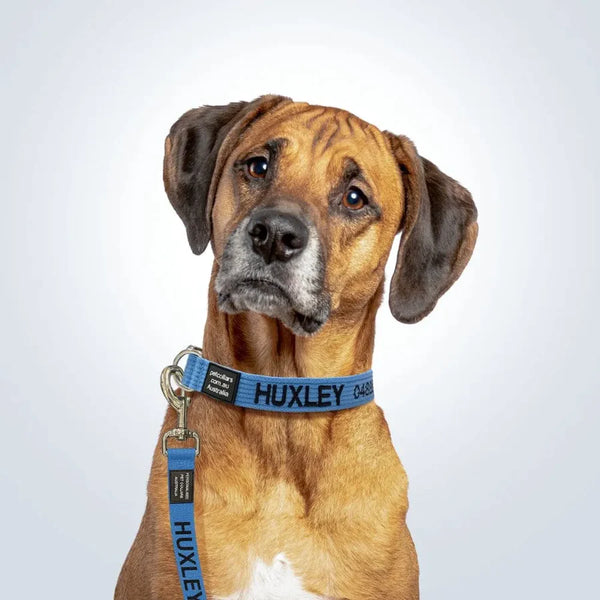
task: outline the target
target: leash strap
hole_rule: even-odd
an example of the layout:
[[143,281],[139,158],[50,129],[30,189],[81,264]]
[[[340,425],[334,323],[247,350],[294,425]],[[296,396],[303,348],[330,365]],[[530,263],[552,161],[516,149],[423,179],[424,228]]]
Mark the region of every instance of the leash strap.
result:
[[168,462],[168,485],[171,531],[176,563],[182,592],[184,600],[206,600],[206,595],[197,548],[194,519],[194,468],[196,452],[195,448],[171,448],[167,450]]
[[374,400],[373,377],[371,370],[355,375],[343,377],[313,378],[271,377],[241,372],[210,361],[194,353],[189,353],[181,385],[189,391],[198,391],[215,399],[246,408],[279,412],[298,413],[335,411],[359,406]]

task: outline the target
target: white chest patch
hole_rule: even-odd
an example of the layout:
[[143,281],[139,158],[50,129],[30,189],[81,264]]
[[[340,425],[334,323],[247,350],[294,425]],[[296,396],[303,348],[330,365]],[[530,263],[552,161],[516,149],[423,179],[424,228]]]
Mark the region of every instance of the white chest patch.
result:
[[303,590],[301,579],[295,575],[291,565],[283,553],[274,556],[273,564],[268,565],[259,559],[255,564],[250,583],[247,589],[235,593],[226,597],[215,597],[214,600],[327,600],[322,596],[316,595]]

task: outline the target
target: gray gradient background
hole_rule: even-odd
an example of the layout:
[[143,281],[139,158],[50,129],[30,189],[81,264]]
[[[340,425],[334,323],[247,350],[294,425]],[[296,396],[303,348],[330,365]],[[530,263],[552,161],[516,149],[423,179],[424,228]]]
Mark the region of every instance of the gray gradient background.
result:
[[158,388],[158,372],[182,346],[201,342],[211,255],[192,256],[181,225],[163,193],[161,174],[163,139],[171,123],[190,106],[252,98],[267,91],[348,109],[378,126],[411,136],[421,152],[471,189],[480,211],[480,240],[464,275],[425,321],[411,327],[394,322],[385,303],[379,314],[375,357],[376,389],[410,480],[409,524],[419,552],[423,599],[598,598],[598,318],[598,138],[599,134],[598,13],[589,2],[474,2],[459,2],[252,2],[69,2],[4,4],[2,20],[2,205],[0,245],[2,260],[2,467],[0,564],[4,599],[27,595],[64,598],[108,599],[143,512],[150,459],[166,406]]

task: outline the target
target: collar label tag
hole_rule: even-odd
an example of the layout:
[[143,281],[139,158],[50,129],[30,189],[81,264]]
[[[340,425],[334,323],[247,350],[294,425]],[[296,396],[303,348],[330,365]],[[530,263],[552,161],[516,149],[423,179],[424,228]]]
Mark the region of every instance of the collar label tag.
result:
[[237,390],[240,378],[240,373],[214,363],[209,362],[201,392],[217,400],[225,401],[234,404],[236,398]]
[[170,504],[189,503],[193,503],[194,489],[194,474],[193,470],[169,470],[169,500]]

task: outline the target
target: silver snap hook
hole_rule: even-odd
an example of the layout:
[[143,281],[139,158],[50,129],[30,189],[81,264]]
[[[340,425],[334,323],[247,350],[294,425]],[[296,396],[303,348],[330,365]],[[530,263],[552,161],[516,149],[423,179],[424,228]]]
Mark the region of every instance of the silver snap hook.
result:
[[[177,354],[172,364],[164,368],[161,373],[160,380],[160,384],[163,394],[172,408],[178,413],[178,423],[177,427],[168,431],[163,435],[162,442],[162,450],[164,455],[167,455],[168,445],[168,439],[175,436],[179,441],[183,441],[187,439],[194,439],[195,443],[195,454],[198,455],[200,451],[200,440],[198,435],[195,431],[187,429],[187,412],[191,398],[192,389],[187,387],[183,383],[184,370],[178,365],[184,356],[192,354],[202,357],[202,349],[194,346],[189,346]],[[181,395],[176,393],[174,386],[172,384],[173,380],[177,387],[185,392]]]

